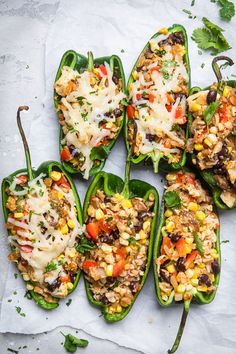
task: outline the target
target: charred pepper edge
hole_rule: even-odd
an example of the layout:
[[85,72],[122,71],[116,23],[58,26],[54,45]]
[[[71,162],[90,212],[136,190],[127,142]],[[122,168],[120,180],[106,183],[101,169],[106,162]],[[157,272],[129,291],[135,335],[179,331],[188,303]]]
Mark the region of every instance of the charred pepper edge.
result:
[[[223,190],[219,187],[218,187],[214,178],[214,174],[211,171],[211,169],[207,170],[199,170],[199,172],[202,177],[207,183],[210,187],[212,191],[214,202],[218,208],[226,210],[236,209],[236,201],[232,207],[228,207],[221,199],[220,196]],[[191,88],[189,95],[189,96],[200,91],[205,90],[209,90],[210,88],[209,86],[203,89],[200,89],[202,88],[196,86],[196,87]],[[190,112],[188,115],[188,133],[190,138],[191,136],[191,132],[190,130],[193,119],[192,120],[192,115]],[[226,85],[227,85],[233,88],[236,88],[236,80],[227,80],[229,81],[225,81]],[[195,153],[190,156],[195,157]]]
[[[146,268],[140,284],[141,285],[141,289],[134,295],[134,299],[131,305],[124,309],[123,309],[121,313],[108,314],[108,306],[103,305],[102,302],[95,300],[91,291],[89,282],[84,278],[87,296],[90,303],[95,306],[101,308],[104,315],[105,320],[108,322],[116,322],[121,320],[129,313],[146,280],[149,270],[151,264],[153,244],[154,242],[155,232],[157,220],[159,197],[156,189],[147,183],[139,180],[130,180],[129,183],[129,198],[136,196],[146,199],[150,193],[154,193],[155,199],[153,212],[154,214],[150,234],[150,240],[148,248],[148,255],[147,259]],[[84,217],[84,222],[86,221],[87,213],[88,208],[91,195],[96,193],[97,189],[101,188],[108,195],[113,195],[116,193],[122,193],[125,184],[121,178],[112,174],[104,172],[99,172],[92,182],[86,194],[84,205],[83,213]],[[144,190],[145,187],[145,193],[142,195],[136,193]],[[134,187],[138,187],[138,190]],[[139,188],[142,186],[142,189]]]
[[[189,78],[188,84],[187,86],[189,91],[191,87],[191,71],[189,58],[188,53],[188,39],[187,34],[185,29],[182,25],[178,24],[174,24],[168,28],[168,32],[172,33],[180,31],[182,32],[184,36],[185,42],[184,46],[186,50],[186,52],[184,56],[188,74]],[[170,171],[177,170],[184,166],[186,162],[186,150],[183,150],[181,161],[177,163],[168,164],[165,158],[161,156],[157,163],[157,170],[160,165],[161,169],[165,171]],[[136,157],[131,157],[130,160],[132,163],[137,164],[144,160],[151,160],[154,165],[153,156],[153,152],[146,154],[141,154]],[[124,131],[125,143],[127,151],[129,152],[130,148],[128,141],[128,125],[129,121],[128,116],[126,110],[124,125]],[[127,86],[134,81],[132,74],[134,70],[136,70],[138,62],[140,57],[149,45],[149,40],[141,52],[132,69],[130,76],[128,80]],[[157,31],[150,39],[150,40],[159,36],[161,33]],[[186,126],[186,141],[188,138],[188,130]]]
[[[89,60],[93,59],[91,51],[88,54],[89,59],[73,50],[68,50],[63,55],[56,75],[55,82],[60,78],[62,69],[64,66],[68,66],[80,72],[85,69],[88,69]],[[103,64],[108,61],[112,71],[116,68],[119,73],[119,77],[122,82],[122,92],[126,93],[125,76],[123,67],[121,59],[116,55],[107,56],[96,58],[94,59],[93,64]],[[108,151],[108,155],[116,142],[118,138],[123,127],[124,122],[125,118],[125,108],[123,108],[122,119],[120,126],[115,139],[112,140],[106,147]],[[89,176],[95,176],[98,172],[102,170],[105,164],[107,157],[102,160],[99,160],[100,162],[98,166],[93,165],[93,166],[90,170]],[[61,161],[62,165],[66,171],[72,174],[78,174],[82,175],[84,173],[71,166],[70,162]],[[63,147],[60,141],[65,137],[61,126],[60,128],[59,139],[59,152],[61,153]],[[54,88],[54,103],[56,110],[59,102],[59,97]]]
[[[193,295],[192,299],[180,302],[184,304],[181,320],[176,338],[174,343],[172,347],[167,353],[174,353],[178,349],[183,332],[184,328],[187,318],[191,302],[195,302],[201,305],[208,304],[212,302],[215,298],[219,283],[221,271],[220,273],[216,274],[214,284],[217,288],[211,293],[205,295],[198,291]],[[174,292],[173,290],[168,301],[164,301],[161,297],[159,285],[159,279],[156,267],[156,260],[159,255],[163,237],[162,238],[161,230],[164,225],[165,219],[164,213],[165,209],[164,196],[163,192],[162,204],[161,202],[160,218],[156,237],[153,248],[153,260],[154,276],[156,295],[158,301],[161,306],[165,308],[169,307],[173,303],[174,297]],[[219,256],[218,260],[221,267],[220,235],[220,227],[215,231],[216,237],[216,249]],[[190,172],[190,169],[184,167],[183,172]],[[216,207],[213,211],[218,215]],[[196,176],[199,180],[197,173]]]

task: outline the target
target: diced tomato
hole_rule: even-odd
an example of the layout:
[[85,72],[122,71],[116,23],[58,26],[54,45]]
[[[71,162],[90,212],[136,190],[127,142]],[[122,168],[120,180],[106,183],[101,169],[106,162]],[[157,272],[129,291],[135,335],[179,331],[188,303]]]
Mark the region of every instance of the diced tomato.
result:
[[185,264],[186,269],[189,268],[190,264],[194,261],[198,254],[198,252],[199,251],[195,250],[193,251],[188,255],[186,259]]
[[136,95],[136,99],[139,100],[142,98],[142,94],[138,93]]
[[166,105],[166,108],[168,112],[171,112],[172,108],[172,105]]
[[66,282],[70,282],[71,280],[70,276],[67,274],[63,275],[62,274],[59,278],[62,283]]
[[95,267],[99,264],[95,261],[91,260],[85,260],[83,264],[83,268],[86,269],[88,269],[92,267]]
[[183,113],[182,106],[177,106],[176,110],[175,111],[175,118],[177,119],[181,117]]
[[17,177],[17,181],[19,182],[18,185],[19,183],[22,187],[28,180],[28,177],[26,175],[22,175]]
[[88,233],[89,236],[94,240],[96,240],[99,234],[99,227],[98,223],[94,222],[90,223],[86,225],[86,229]]
[[127,254],[126,248],[125,247],[121,247],[116,250],[116,254],[120,256],[120,258],[125,259]]
[[166,254],[165,249],[165,247],[168,247],[166,248],[171,249],[173,245],[169,237],[168,236],[164,236],[163,239],[161,249],[161,255]]
[[113,269],[112,277],[113,275],[113,277],[117,277],[121,274],[125,267],[125,264],[123,259],[122,259],[119,261],[115,264],[114,263]]
[[29,245],[21,245],[20,248],[22,251],[22,252],[27,253],[32,253],[33,249],[33,247]]
[[107,234],[110,234],[112,229],[111,228],[109,222],[107,222],[103,219],[101,219],[101,221],[100,219],[98,223],[99,225],[99,229],[103,231]]
[[176,249],[178,253],[179,257],[185,257],[186,255],[186,246],[185,241],[183,237],[182,237],[177,241],[176,245]]
[[227,122],[229,117],[228,118],[227,104],[226,102],[222,102],[220,105],[219,109],[218,110],[219,115],[220,119],[220,122],[224,123]]
[[24,216],[26,216],[30,213],[29,212],[28,210],[24,210],[23,214],[24,212]]
[[107,74],[107,69],[106,68],[103,64],[99,66],[100,71],[101,69],[102,74],[106,76]]
[[128,105],[127,108],[127,114],[129,119],[133,119],[134,118],[134,114],[135,110],[133,106],[132,105]]
[[155,98],[156,97],[152,94],[150,92],[148,96],[149,98],[149,102],[152,103],[154,102]]
[[174,99],[172,95],[168,93],[166,93],[166,96],[169,104],[172,103],[174,103]]
[[159,70],[157,66],[153,67],[149,70],[152,72],[155,71],[159,72]]
[[176,183],[187,183],[191,184],[195,186],[196,185],[196,181],[195,181],[194,177],[190,176],[192,175],[181,173],[182,172],[178,173],[176,181],[178,182]]
[[68,161],[72,159],[73,157],[73,156],[70,152],[68,147],[66,146],[62,149],[61,154],[61,160],[64,161]]

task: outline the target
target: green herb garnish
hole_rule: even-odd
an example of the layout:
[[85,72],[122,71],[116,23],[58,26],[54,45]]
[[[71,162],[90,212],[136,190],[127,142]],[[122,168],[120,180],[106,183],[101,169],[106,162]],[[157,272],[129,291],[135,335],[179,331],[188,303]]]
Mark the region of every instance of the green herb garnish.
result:
[[207,125],[209,125],[212,119],[212,118],[217,111],[220,105],[220,101],[217,100],[213,102],[208,105],[203,114],[204,120]]
[[22,310],[21,307],[17,306],[15,307],[18,314],[23,317],[26,317],[26,314],[21,311]]
[[197,232],[194,232],[194,240],[196,244],[197,249],[202,256],[204,253],[202,241],[200,239]]
[[217,3],[221,8],[219,11],[220,16],[222,20],[224,20],[228,22],[231,21],[232,17],[234,17],[235,13],[235,7],[234,3],[228,0],[218,0]]
[[52,261],[49,263],[48,264],[45,269],[47,273],[48,272],[58,269],[57,268],[57,264],[56,264]]
[[64,347],[67,351],[71,353],[75,353],[78,347],[85,348],[89,344],[88,340],[82,339],[80,339],[70,334],[65,335],[61,332],[62,334],[65,338]]
[[72,304],[72,299],[70,299],[66,302],[66,306],[70,306],[71,302]]
[[80,239],[78,244],[77,244],[75,248],[76,248],[76,249],[79,253],[84,254],[84,253],[97,248],[97,246],[91,241],[86,237],[83,234]]
[[181,205],[181,200],[177,192],[175,191],[169,191],[164,194],[164,198],[165,202],[167,208],[179,208]]

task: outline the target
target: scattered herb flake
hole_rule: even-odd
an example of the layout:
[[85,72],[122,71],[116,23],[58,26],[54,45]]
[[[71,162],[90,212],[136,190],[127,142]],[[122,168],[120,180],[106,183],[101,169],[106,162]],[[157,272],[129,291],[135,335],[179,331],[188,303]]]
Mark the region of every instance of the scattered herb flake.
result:
[[202,63],[201,66],[202,70],[205,66],[205,63]]
[[18,278],[18,274],[16,273],[14,273],[14,278],[17,279]]
[[232,17],[234,17],[235,13],[235,7],[234,3],[228,0],[218,0],[217,3],[222,8],[219,11],[219,12],[221,19],[228,22],[231,21]]
[[126,51],[123,49],[120,50],[122,54],[123,53]]
[[19,351],[9,348],[7,348],[7,351],[17,354],[19,353]]
[[15,307],[18,314],[23,317],[26,317],[25,313],[23,313],[21,307],[17,306]]
[[69,307],[72,302],[72,299],[69,299],[66,303],[67,307],[68,305]]
[[231,241],[227,240],[223,240],[223,241],[220,242],[222,243],[229,243]]

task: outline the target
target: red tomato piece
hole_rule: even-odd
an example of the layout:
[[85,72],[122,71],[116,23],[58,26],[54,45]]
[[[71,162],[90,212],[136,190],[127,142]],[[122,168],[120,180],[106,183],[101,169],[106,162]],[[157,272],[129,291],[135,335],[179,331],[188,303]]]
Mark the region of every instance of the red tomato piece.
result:
[[154,102],[155,98],[156,97],[152,94],[150,92],[148,96],[149,98],[149,102],[152,103]]
[[100,219],[98,223],[99,225],[99,229],[105,232],[106,234],[110,234],[111,232],[111,228],[109,222],[107,222],[103,219],[101,219],[101,221]]
[[181,118],[183,113],[182,108],[182,106],[177,106],[176,110],[175,111],[175,117],[176,119]]
[[83,268],[86,269],[88,269],[92,267],[95,267],[99,264],[95,261],[91,260],[85,260],[83,264]]
[[107,69],[106,68],[102,63],[99,67],[100,71],[101,69],[102,74],[106,76],[107,74]]
[[120,256],[121,258],[125,259],[125,258],[127,254],[126,248],[125,247],[121,247],[116,250],[116,254]]
[[113,269],[112,277],[113,275],[113,277],[117,277],[121,274],[125,267],[125,264],[123,259],[119,261],[115,264],[114,263]]
[[134,118],[134,114],[135,110],[133,106],[132,105],[128,105],[127,108],[127,114],[129,119],[133,119]]
[[155,71],[159,72],[159,70],[157,66],[156,67],[152,67],[150,70],[151,72]]
[[188,255],[186,259],[185,264],[186,269],[189,268],[190,264],[194,261],[198,254],[198,252],[199,251],[195,250],[193,251]]
[[182,237],[177,241],[176,245],[176,249],[178,253],[179,257],[185,257],[186,255],[186,249],[185,245],[186,247],[185,241],[183,237]]
[[98,223],[94,222],[87,224],[86,227],[87,232],[90,237],[94,240],[96,240],[99,234],[99,227]]
[[142,94],[138,93],[136,95],[136,99],[139,100],[142,98]]
[[168,112],[171,112],[172,108],[172,105],[166,105],[166,108]]
[[67,274],[63,275],[61,275],[60,278],[59,278],[62,283],[65,282],[70,282],[71,280],[70,276]]
[[72,159],[73,157],[73,156],[70,152],[68,147],[66,146],[62,149],[61,154],[61,160],[64,161],[68,161]]

